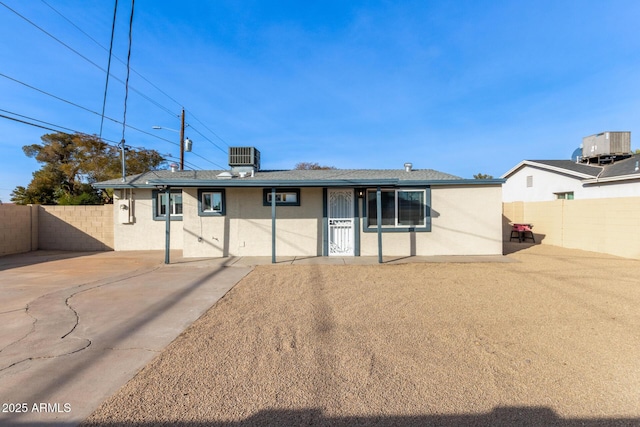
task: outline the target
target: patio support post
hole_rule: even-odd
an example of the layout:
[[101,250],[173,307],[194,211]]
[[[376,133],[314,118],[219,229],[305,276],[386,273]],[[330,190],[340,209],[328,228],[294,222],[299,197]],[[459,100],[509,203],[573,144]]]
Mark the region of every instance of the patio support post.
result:
[[170,188],[171,187],[167,186],[165,192],[166,196],[165,207],[166,218],[165,219],[166,224],[165,239],[165,265],[170,263],[170,215],[171,209],[170,192]]
[[272,186],[271,193],[271,202],[272,224],[272,263],[275,264],[276,262],[276,188]]
[[377,217],[377,225],[378,247],[378,262],[381,263],[383,262],[382,255],[382,235],[381,231],[382,227],[382,213],[381,192],[381,188],[378,186],[376,190]]

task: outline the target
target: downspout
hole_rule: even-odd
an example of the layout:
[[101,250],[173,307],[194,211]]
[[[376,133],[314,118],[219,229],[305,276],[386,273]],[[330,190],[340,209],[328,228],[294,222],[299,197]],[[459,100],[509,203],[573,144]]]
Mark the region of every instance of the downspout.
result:
[[272,264],[276,264],[276,188],[272,186],[271,193],[271,201],[272,223]]
[[382,253],[382,236],[381,229],[382,215],[381,211],[382,207],[381,202],[381,189],[378,185],[376,192],[377,214],[377,225],[378,247],[378,261],[380,264],[383,262]]

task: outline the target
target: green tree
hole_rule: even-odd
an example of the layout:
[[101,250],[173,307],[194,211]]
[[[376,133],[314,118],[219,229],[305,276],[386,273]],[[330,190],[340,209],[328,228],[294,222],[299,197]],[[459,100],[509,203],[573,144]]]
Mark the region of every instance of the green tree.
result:
[[[112,202],[112,194],[106,191],[93,189],[90,183],[116,178],[121,175],[121,153],[118,147],[107,144],[95,135],[57,133],[42,135],[42,143],[23,146],[24,155],[34,158],[43,165],[41,169],[33,173],[33,178],[27,187],[18,186],[11,194],[11,200],[18,204],[99,204]],[[127,173],[136,174],[156,169],[164,163],[165,159],[156,150],[128,150],[126,157]]]
[[493,179],[493,176],[488,174],[477,173],[479,174],[473,174],[474,179]]
[[320,165],[316,162],[300,162],[295,165],[294,169],[297,170],[334,170],[338,168],[331,166],[326,166]]

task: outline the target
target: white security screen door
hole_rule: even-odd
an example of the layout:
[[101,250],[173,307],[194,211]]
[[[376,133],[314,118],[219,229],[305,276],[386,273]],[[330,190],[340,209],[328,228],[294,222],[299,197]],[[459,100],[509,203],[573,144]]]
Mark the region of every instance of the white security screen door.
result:
[[328,199],[328,252],[330,256],[354,256],[354,189],[328,189],[327,197]]

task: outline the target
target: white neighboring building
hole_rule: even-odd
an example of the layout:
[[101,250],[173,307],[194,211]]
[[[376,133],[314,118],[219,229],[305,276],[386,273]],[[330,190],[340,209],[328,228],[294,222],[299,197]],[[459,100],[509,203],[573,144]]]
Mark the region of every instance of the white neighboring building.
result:
[[521,201],[528,202],[547,201],[559,199],[582,199],[632,197],[640,197],[640,155],[634,155],[629,158],[605,165],[595,165],[579,163],[569,160],[525,160],[521,162],[502,176],[506,181],[503,185],[503,202],[510,202]]

